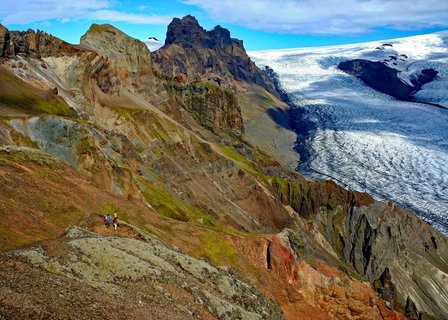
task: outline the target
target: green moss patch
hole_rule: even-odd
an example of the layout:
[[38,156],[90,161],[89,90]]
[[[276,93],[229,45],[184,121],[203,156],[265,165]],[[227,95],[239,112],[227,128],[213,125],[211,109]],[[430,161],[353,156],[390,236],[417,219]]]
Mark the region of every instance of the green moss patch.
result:
[[91,25],[87,33],[98,33],[112,31],[115,29],[114,27],[108,24],[95,24],[95,23]]
[[218,144],[220,145],[217,145],[219,153],[220,153],[226,158],[230,160],[236,164],[239,167],[247,171],[252,174],[258,175],[259,173],[256,168],[256,164],[240,153],[234,149],[230,147],[224,145]]
[[213,232],[204,233],[198,236],[201,242],[200,246],[194,249],[192,255],[197,257],[204,258],[214,265],[224,265],[229,266],[237,270],[241,268],[240,262],[238,258],[240,254],[233,246],[230,242],[224,239],[224,235],[218,234]]
[[37,143],[31,140],[29,137],[22,134],[17,131],[13,130],[11,130],[10,133],[10,135],[15,144],[19,146],[27,147],[37,149],[39,148]]
[[35,163],[40,166],[49,167],[60,167],[61,161],[48,154],[44,152],[37,149],[28,148],[24,147],[19,147],[7,146],[5,147],[0,147],[0,159],[3,163],[7,164],[9,163],[13,164],[24,163]]
[[51,90],[45,91],[34,87],[26,83],[10,72],[2,68],[0,74],[0,106],[4,108],[3,113],[7,115],[12,112],[18,112],[26,114],[47,114],[63,116],[76,116],[75,112],[64,100]]
[[160,185],[150,181],[141,176],[136,178],[137,181],[146,201],[160,214],[167,217],[186,222],[189,221],[201,221],[200,224],[207,226],[214,226],[216,225],[212,218],[188,203],[177,198]]

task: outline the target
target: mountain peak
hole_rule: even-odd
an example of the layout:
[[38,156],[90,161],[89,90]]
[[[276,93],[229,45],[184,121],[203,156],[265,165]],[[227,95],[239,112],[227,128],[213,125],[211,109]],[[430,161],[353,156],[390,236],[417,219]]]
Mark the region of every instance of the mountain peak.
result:
[[172,21],[168,26],[166,39],[165,41],[165,45],[176,43],[183,45],[181,46],[201,45],[205,44],[204,40],[208,39],[207,31],[200,26],[196,18],[190,15],[188,15],[180,19],[175,17]]
[[189,14],[180,19],[180,20],[184,22],[188,22],[197,23],[195,24],[199,25],[199,23],[197,19],[193,16]]
[[111,51],[117,51],[121,53],[131,50],[131,48],[138,47],[140,51],[145,54],[150,54],[145,50],[146,46],[141,41],[131,37],[112,25],[108,24],[97,24],[93,23],[86,33],[81,37],[80,41],[81,45],[85,46],[104,53],[111,53]]
[[[88,31],[81,37],[80,42],[81,46],[88,48],[101,54],[107,57],[123,70],[127,70],[128,73],[135,75],[148,74],[152,73],[152,68],[150,52],[146,44],[141,41],[130,36],[110,24],[92,24]],[[122,75],[125,79],[128,76]]]
[[180,23],[186,25],[198,25],[196,26],[200,27],[198,20],[193,16],[189,14],[181,18],[173,18],[172,24],[173,23]]
[[230,83],[234,80],[258,84],[275,94],[275,89],[270,79],[260,70],[255,65],[250,59],[245,50],[242,41],[237,39],[232,38],[229,30],[218,25],[210,31],[208,31],[201,27],[195,17],[189,15],[180,19],[175,17],[168,27],[165,45],[153,56],[156,67],[166,76],[175,77],[180,75],[191,81],[195,79],[211,79],[215,82],[232,86]]
[[124,33],[112,25],[110,24],[99,24],[93,23],[88,30],[85,35],[91,33],[112,32],[110,33]]
[[188,15],[180,19],[175,17],[168,27],[165,45],[178,44],[185,48],[198,47],[209,48],[213,48],[217,46],[228,47],[233,43],[243,49],[242,41],[231,38],[229,30],[218,25],[210,31],[208,31],[201,27],[197,19],[190,15]]

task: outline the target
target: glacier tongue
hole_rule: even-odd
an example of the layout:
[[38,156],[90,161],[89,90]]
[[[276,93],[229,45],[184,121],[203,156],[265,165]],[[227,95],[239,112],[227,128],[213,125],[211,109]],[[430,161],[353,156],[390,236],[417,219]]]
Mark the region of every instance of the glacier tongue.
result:
[[390,59],[384,63],[401,71],[402,79],[407,82],[412,74],[430,66],[440,72],[434,81],[427,84],[415,95],[416,99],[438,104],[448,107],[448,31],[429,35],[336,47],[310,48],[257,52],[250,52],[251,56],[260,67],[269,66],[277,73],[282,86],[296,106],[303,109],[302,123],[314,129],[307,134],[305,147],[308,155],[298,169],[310,178],[329,178],[349,188],[368,192],[377,198],[394,202],[415,212],[448,235],[448,110],[421,104],[395,100],[366,86],[359,80],[342,72],[336,68],[339,62],[355,58],[360,58],[383,62],[393,55],[398,60]]

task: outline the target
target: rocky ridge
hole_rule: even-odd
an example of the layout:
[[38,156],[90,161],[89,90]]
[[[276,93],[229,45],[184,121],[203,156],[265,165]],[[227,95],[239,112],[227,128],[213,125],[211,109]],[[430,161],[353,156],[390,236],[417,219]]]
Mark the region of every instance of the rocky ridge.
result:
[[0,56],[5,57],[12,57],[18,55],[24,55],[38,58],[50,56],[59,56],[78,53],[77,48],[64,41],[50,35],[42,31],[35,32],[34,30],[30,29],[26,31],[15,31],[9,32],[9,30],[2,25],[0,28]]

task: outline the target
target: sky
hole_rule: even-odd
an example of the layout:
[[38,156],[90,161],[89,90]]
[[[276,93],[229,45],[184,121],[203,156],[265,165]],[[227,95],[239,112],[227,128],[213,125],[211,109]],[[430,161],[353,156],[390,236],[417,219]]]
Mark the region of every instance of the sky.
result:
[[182,17],[188,14],[195,16],[207,31],[218,24],[230,30],[232,37],[243,39],[246,50],[259,50],[304,47],[344,44],[388,39],[435,32],[448,29],[448,0],[272,0],[98,0],[0,0],[0,22],[11,30],[41,29],[70,43],[76,44],[92,23],[110,23],[131,36],[142,40],[152,36],[164,41],[167,27],[173,17]]

